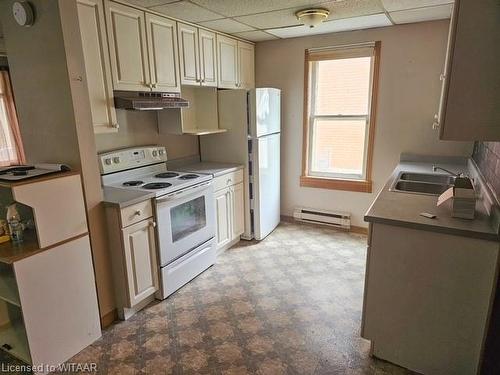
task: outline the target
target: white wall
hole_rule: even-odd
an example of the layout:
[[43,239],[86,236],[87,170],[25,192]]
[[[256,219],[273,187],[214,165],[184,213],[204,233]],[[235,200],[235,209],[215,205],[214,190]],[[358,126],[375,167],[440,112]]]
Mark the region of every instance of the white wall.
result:
[[[358,31],[270,41],[256,44],[256,83],[258,87],[272,86],[282,89],[282,168],[281,209],[283,215],[291,215],[294,207],[300,206],[347,211],[352,213],[352,225],[364,227],[363,216],[396,165],[402,152],[408,152],[432,155],[471,155],[472,143],[444,142],[438,140],[438,133],[430,128],[437,110],[440,91],[439,76],[443,67],[448,29],[448,21],[437,21]],[[378,102],[373,163],[373,193],[362,193],[299,187],[299,178],[301,174],[304,77],[304,52],[307,48],[337,45],[378,40],[382,41]]]

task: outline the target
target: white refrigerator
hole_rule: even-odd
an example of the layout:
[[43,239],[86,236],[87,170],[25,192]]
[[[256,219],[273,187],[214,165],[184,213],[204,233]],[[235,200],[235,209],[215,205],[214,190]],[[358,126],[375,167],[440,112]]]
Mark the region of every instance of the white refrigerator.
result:
[[263,239],[275,229],[280,220],[280,142],[281,120],[281,90],[274,88],[258,88],[250,90],[227,90],[219,91],[218,98],[219,127],[228,130],[224,133],[200,137],[200,148],[202,161],[236,162],[245,165],[244,177],[245,181],[245,233],[241,236],[245,239]]

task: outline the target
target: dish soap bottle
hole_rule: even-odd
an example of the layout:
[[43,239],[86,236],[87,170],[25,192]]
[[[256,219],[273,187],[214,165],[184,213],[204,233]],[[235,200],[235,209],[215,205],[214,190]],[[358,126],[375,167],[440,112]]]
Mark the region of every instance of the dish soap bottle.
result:
[[9,228],[10,235],[13,242],[17,242],[18,243],[23,241],[23,228],[20,216],[17,210],[17,206],[15,202],[7,207],[7,221]]

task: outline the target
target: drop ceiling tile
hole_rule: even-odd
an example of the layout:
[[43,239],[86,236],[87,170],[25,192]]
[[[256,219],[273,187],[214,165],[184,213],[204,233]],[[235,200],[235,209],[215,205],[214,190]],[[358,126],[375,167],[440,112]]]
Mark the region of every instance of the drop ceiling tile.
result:
[[379,14],[356,17],[346,19],[334,20],[326,22],[312,29],[302,25],[300,26],[264,30],[267,32],[282,38],[288,38],[322,34],[345,31],[364,29],[378,27],[390,26],[392,24],[385,14]]
[[[331,1],[319,4],[319,7],[330,10],[329,20],[340,19],[379,13],[384,11],[378,0],[348,0],[344,1]],[[258,14],[236,17],[234,19],[259,29],[265,29],[298,25],[300,24],[295,15],[295,12],[305,7],[297,7],[288,9]]]
[[151,7],[150,9],[164,14],[173,17],[192,22],[197,22],[213,20],[223,18],[221,15],[213,12],[191,3],[187,1],[178,1],[178,2],[166,4],[158,6]]
[[146,8],[165,4],[175,2],[180,0],[126,0],[128,3]]
[[382,0],[382,4],[387,11],[390,12],[408,9],[418,8],[432,6],[447,4],[452,4],[455,0]]
[[434,20],[445,19],[450,18],[452,10],[452,4],[443,5],[413,9],[391,12],[389,14],[392,19],[396,24],[400,24],[418,22]]
[[254,28],[233,20],[229,18],[217,20],[203,22],[199,22],[200,25],[219,31],[227,33],[234,33],[254,30]]
[[255,31],[249,31],[237,33],[232,34],[234,35],[241,38],[255,42],[258,42],[270,40],[274,40],[279,39],[279,38],[266,32],[257,30]]
[[[229,17],[260,13],[296,7],[306,7],[327,1],[328,0],[249,0],[191,0],[192,2],[214,11],[225,15]],[[338,0],[341,1],[353,1],[351,0]]]

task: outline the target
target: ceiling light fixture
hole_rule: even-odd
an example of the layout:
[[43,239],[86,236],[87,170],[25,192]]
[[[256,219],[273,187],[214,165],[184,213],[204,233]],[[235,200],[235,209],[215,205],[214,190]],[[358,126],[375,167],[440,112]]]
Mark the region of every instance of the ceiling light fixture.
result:
[[316,8],[311,9],[307,9],[299,11],[295,13],[297,19],[310,28],[314,28],[323,22],[327,19],[330,12],[326,9]]

